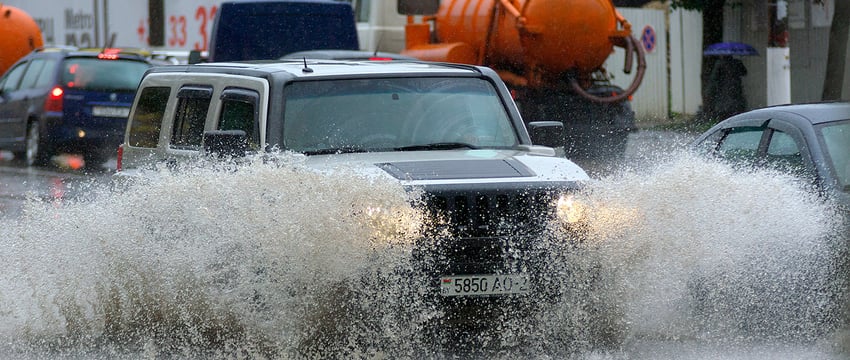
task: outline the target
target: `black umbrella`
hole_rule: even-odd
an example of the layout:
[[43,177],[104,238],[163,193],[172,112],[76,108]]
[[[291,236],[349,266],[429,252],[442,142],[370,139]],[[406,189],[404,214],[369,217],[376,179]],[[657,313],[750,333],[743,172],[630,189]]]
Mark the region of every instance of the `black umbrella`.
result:
[[721,43],[717,43],[710,45],[704,50],[703,54],[707,56],[739,55],[740,56],[758,56],[759,54],[755,48],[747,44],[736,42],[723,42]]

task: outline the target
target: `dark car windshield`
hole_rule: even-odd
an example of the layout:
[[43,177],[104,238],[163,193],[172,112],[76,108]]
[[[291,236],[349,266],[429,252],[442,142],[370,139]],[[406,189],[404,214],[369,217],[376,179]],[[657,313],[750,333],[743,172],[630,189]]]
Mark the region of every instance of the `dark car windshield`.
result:
[[514,147],[518,142],[516,132],[492,83],[480,78],[431,78],[403,78],[359,79],[293,82],[285,89],[284,147],[295,151],[309,153],[333,153],[336,148],[341,152],[434,149],[477,148],[481,147],[500,148]]
[[127,91],[135,91],[145,71],[150,67],[149,63],[134,60],[86,58],[70,58],[65,61],[61,78],[61,83],[69,88],[88,90]]
[[835,173],[836,177],[844,191],[850,191],[850,120],[845,121],[830,123],[820,127],[820,135],[832,169]]

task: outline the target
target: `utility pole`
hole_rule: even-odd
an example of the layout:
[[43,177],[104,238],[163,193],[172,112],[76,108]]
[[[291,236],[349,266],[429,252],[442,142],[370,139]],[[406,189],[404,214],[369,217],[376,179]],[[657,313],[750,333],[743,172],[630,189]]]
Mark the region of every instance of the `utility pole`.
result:
[[164,31],[165,27],[164,0],[148,0],[149,28],[149,46],[165,46],[165,35]]

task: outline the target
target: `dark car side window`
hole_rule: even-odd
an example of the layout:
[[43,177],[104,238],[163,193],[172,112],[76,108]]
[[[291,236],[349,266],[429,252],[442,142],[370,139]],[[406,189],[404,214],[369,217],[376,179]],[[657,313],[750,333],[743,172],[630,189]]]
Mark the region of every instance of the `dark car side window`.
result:
[[825,125],[820,128],[821,138],[823,145],[827,152],[827,158],[829,161],[841,188],[845,191],[850,191],[850,151],[846,151],[850,148],[850,121],[843,121]]
[[201,148],[204,127],[210,104],[213,90],[211,86],[184,86],[179,91],[177,95],[178,101],[176,113],[172,130],[171,145],[176,148],[195,149]]
[[755,161],[758,155],[758,148],[765,131],[765,129],[760,127],[742,127],[740,128],[734,128],[729,130],[721,141],[717,149],[717,154],[721,157],[730,161],[751,164]]
[[774,130],[771,135],[769,144],[767,148],[765,162],[765,166],[793,174],[804,175],[805,169],[800,147],[791,135],[781,131]]
[[22,63],[8,71],[2,81],[2,85],[0,85],[0,89],[3,92],[8,92],[13,91],[18,89],[20,81],[24,74],[24,70],[26,69],[27,63]]
[[156,147],[158,143],[162,121],[170,93],[170,87],[148,87],[141,90],[139,96],[139,100],[131,122],[130,127],[128,142],[130,146],[152,148]]

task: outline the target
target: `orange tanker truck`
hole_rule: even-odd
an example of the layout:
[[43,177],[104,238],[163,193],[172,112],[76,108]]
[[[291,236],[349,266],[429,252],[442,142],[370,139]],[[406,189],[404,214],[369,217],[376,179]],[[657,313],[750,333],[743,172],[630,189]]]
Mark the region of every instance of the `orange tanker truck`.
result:
[[[557,120],[564,123],[565,131],[564,145],[567,155],[583,165],[594,166],[599,160],[610,163],[623,155],[628,134],[634,127],[634,115],[629,100],[640,84],[646,67],[642,46],[631,34],[631,26],[616,9],[610,0],[442,0],[399,0],[398,13],[408,15],[403,54],[430,61],[443,61],[486,65],[496,70],[511,88],[525,121]],[[624,73],[636,69],[631,85],[626,90],[612,84],[603,65],[616,46],[626,50]]]
[[35,49],[43,46],[43,41],[41,32],[38,25],[27,13],[20,9],[0,3],[0,74],[5,73],[6,70],[18,60]]

